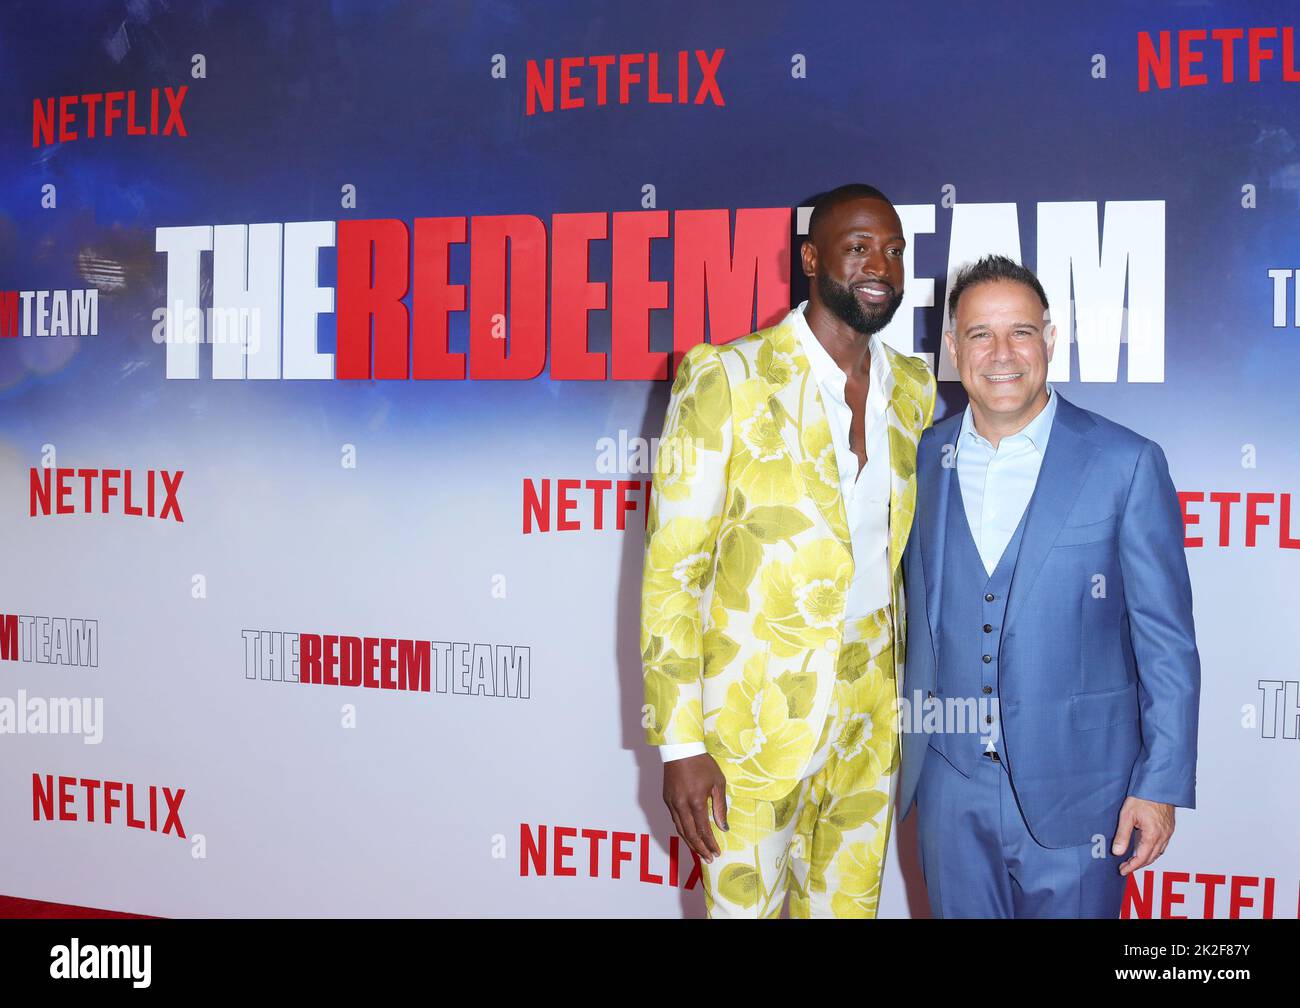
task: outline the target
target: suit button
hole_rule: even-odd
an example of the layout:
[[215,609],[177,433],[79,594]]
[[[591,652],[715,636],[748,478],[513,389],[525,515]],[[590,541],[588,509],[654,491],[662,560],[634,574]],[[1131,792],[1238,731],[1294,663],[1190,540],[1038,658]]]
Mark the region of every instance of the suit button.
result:
[[934,694],[932,690],[927,690],[927,697],[928,699],[932,699],[934,698]]
[[983,661],[986,665],[992,661],[992,655],[984,654],[983,657]]
[[983,693],[987,695],[992,693],[992,686],[985,685],[982,689]]
[[987,602],[992,602],[995,600],[995,596],[990,593],[986,593],[983,599]]
[[992,625],[987,623],[983,625],[983,633],[990,633],[992,630]]
[[993,724],[993,718],[991,714],[990,714],[985,717],[986,724]]

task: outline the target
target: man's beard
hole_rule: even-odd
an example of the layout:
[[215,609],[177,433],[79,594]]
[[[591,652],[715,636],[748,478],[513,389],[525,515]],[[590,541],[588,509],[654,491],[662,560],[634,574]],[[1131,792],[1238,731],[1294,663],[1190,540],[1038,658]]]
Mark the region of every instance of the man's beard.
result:
[[865,335],[873,335],[887,326],[902,303],[903,293],[897,291],[890,300],[880,305],[864,307],[851,288],[839,284],[828,275],[819,274],[816,281],[819,294],[823,303],[838,317],[855,330]]

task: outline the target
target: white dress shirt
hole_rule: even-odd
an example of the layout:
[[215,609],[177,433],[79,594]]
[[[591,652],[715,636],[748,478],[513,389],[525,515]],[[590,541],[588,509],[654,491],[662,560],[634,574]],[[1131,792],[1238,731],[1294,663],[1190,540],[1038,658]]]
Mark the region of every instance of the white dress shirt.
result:
[[[848,441],[853,412],[845,397],[847,376],[808,327],[804,315],[806,300],[788,315],[810,367],[810,379],[815,382],[827,417],[854,555],[854,575],[845,600],[844,621],[863,617],[891,603],[890,574],[888,555],[890,474],[885,379],[888,373],[888,363],[880,343],[874,335],[869,338],[871,360],[865,419],[865,438],[868,460],[859,473],[858,460]],[[704,743],[691,742],[659,746],[664,762],[705,753]]]
[[846,600],[844,621],[865,617],[890,603],[890,575],[888,557],[890,472],[886,398],[884,388],[889,365],[877,336],[869,337],[871,362],[865,419],[865,441],[868,460],[859,473],[858,460],[848,441],[853,412],[845,397],[847,376],[808,327],[803,314],[807,301],[794,311],[793,323],[827,414],[854,555],[854,575]]
[[969,404],[963,416],[955,452],[957,470],[966,518],[986,572],[991,576],[1022,518],[1034,491],[1054,419],[1057,401],[1049,383],[1047,404],[1019,433],[1002,438],[997,448],[976,432]]

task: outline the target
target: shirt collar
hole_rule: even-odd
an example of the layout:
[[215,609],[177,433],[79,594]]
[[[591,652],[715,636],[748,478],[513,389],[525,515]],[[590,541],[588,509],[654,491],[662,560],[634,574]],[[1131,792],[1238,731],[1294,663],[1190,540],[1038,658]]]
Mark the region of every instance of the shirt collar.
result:
[[[1045,454],[1057,405],[1057,398],[1051,384],[1047,383],[1048,401],[1040,412],[1020,431],[1010,437],[1024,437],[1041,456]],[[959,452],[968,439],[967,434],[986,444],[989,444],[975,429],[972,410],[968,403],[963,415],[955,453]]]
[[[806,322],[805,313],[808,304],[806,300],[791,312],[791,321],[805,356],[808,360],[812,376],[820,386],[826,388],[842,399],[847,381],[847,376],[821,343]],[[870,389],[869,398],[879,403],[880,395],[872,397],[870,393],[884,388],[884,379],[888,365],[877,336],[873,334],[869,337],[870,367]]]

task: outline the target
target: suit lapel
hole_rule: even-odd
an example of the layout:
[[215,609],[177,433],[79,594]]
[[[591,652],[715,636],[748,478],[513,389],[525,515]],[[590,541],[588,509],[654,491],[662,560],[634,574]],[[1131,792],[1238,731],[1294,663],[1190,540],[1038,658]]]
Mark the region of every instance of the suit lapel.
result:
[[951,490],[950,482],[955,470],[954,450],[960,429],[961,413],[938,424],[924,458],[918,451],[918,467],[925,466],[927,492],[920,501],[920,527],[918,536],[924,580],[926,613],[937,658],[937,643],[939,639],[939,601],[941,596],[949,505]]
[[1051,548],[1095,461],[1099,448],[1083,435],[1094,425],[1087,415],[1055,392],[1059,399],[1047,449],[1025,517],[1025,526],[1008,596],[1003,638],[1031,595],[1034,584]]
[[[809,363],[791,324],[785,321],[769,331],[759,354],[759,374],[768,382],[770,390],[769,409],[804,484],[806,493],[811,496],[838,540],[851,555],[852,551],[843,496],[839,487],[838,473],[828,421]],[[828,478],[819,479],[817,474],[824,471]]]
[[888,366],[885,371],[884,392],[888,406],[885,415],[890,465],[889,555],[891,575],[899,569],[914,517],[916,498],[916,448],[925,420],[920,390],[907,373],[898,369],[896,359],[900,354],[878,339],[877,345],[884,353]]
[[[838,472],[828,420],[811,368],[791,324],[785,322],[769,330],[759,354],[758,374],[770,384],[769,408],[808,491],[841,544],[852,553],[845,503],[839,485]],[[877,340],[886,360],[882,391],[887,403],[884,418],[890,463],[889,555],[891,574],[898,571],[912,524],[916,500],[915,447],[924,423],[921,388],[893,360],[898,352]]]

